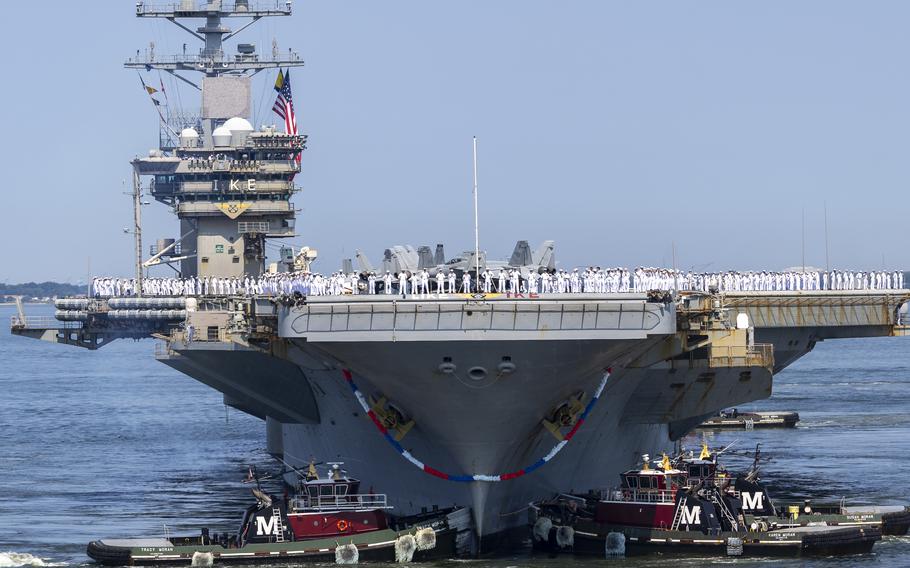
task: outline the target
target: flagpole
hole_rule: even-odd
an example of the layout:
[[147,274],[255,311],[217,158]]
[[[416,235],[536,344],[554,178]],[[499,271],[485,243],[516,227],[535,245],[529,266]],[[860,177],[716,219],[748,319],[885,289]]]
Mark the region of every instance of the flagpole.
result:
[[143,291],[142,240],[141,217],[141,183],[138,171],[134,165],[133,172],[133,196],[134,218],[135,259],[136,281],[135,292],[136,296],[141,296]]
[[479,237],[478,206],[477,160],[477,139],[475,135],[473,138],[473,190],[474,212],[475,251],[475,279],[480,279]]
[[829,264],[829,252],[828,231],[828,227],[827,206],[825,200],[824,205],[824,219],[825,241],[825,250],[826,272],[830,271]]

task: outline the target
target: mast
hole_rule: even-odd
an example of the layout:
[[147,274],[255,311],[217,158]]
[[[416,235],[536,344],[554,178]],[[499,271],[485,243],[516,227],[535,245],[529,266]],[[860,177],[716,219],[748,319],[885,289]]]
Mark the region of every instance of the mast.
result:
[[138,297],[142,295],[143,258],[142,251],[141,218],[141,188],[139,175],[134,167],[133,174],[133,191],[134,227],[133,232],[135,244],[135,269],[136,273],[135,278],[136,284],[135,293]]
[[475,135],[473,138],[473,188],[474,222],[475,244],[475,279],[479,279],[480,275],[479,237],[478,206],[478,194],[477,171],[477,139]]
[[[129,69],[159,69],[175,75],[180,79],[199,88],[195,83],[176,73],[180,71],[193,71],[203,73],[208,76],[255,73],[270,68],[302,66],[303,62],[296,53],[290,50],[283,54],[274,49],[271,58],[265,58],[255,53],[255,45],[253,50],[239,49],[236,57],[225,56],[224,43],[264,17],[291,16],[291,1],[266,1],[235,0],[232,5],[227,5],[221,0],[209,0],[201,5],[195,0],[182,0],[156,6],[143,1],[136,2],[136,17],[166,19],[204,44],[196,54],[186,52],[158,59],[152,49],[127,60],[125,67]],[[235,31],[223,24],[224,18],[252,18]],[[205,18],[205,24],[194,29],[184,24],[180,20]]]

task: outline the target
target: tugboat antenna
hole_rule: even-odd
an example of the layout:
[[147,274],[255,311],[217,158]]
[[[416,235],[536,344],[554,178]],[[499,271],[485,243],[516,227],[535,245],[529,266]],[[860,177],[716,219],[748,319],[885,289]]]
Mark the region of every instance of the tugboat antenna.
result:
[[739,440],[735,440],[729,444],[725,447],[719,451],[714,454],[718,456],[724,453],[732,447],[739,442]]

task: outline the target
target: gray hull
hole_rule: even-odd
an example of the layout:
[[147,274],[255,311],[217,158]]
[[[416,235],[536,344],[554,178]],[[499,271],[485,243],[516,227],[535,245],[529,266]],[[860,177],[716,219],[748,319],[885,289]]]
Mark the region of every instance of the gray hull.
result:
[[[414,513],[437,506],[470,506],[478,535],[493,535],[527,524],[526,508],[531,502],[557,492],[580,491],[612,485],[618,474],[645,453],[656,453],[671,444],[671,423],[709,413],[733,401],[739,403],[770,395],[771,375],[767,369],[751,367],[749,381],[742,381],[743,367],[708,368],[695,364],[652,363],[648,368],[619,367],[639,361],[642,354],[658,349],[664,334],[643,337],[610,339],[449,341],[312,341],[293,339],[280,356],[294,366],[272,367],[259,379],[248,371],[257,364],[219,364],[227,359],[190,346],[165,362],[191,375],[203,372],[221,381],[220,390],[255,390],[265,400],[276,396],[298,408],[315,408],[291,423],[268,417],[268,448],[293,464],[304,464],[311,459],[343,461],[369,487],[387,494],[399,513]],[[541,423],[559,403],[582,391],[588,400],[610,367],[614,369],[599,400],[577,432],[556,457],[535,472],[507,481],[466,483],[440,479],[417,468],[388,443],[360,407],[341,370],[352,368],[354,380],[366,396],[382,393],[416,423],[401,440],[402,447],[431,467],[455,475],[518,472],[546,455],[559,442]],[[511,373],[494,372],[474,380],[465,370],[476,367],[495,370],[505,357],[515,366]],[[233,355],[274,364],[275,357],[233,350]],[[441,372],[439,364],[447,358],[459,367],[452,373]]]

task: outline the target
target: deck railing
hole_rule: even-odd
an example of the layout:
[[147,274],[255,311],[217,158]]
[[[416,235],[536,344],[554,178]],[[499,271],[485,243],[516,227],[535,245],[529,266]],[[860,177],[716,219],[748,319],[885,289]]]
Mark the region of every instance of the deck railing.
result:
[[603,501],[658,503],[674,503],[677,490],[637,489],[624,487],[622,488],[614,488],[602,491],[600,498]]
[[32,329],[36,330],[45,329],[77,329],[82,327],[82,322],[76,321],[61,321],[49,316],[27,316],[23,317],[15,315],[11,317],[11,329]]
[[315,497],[304,496],[290,499],[290,507],[292,511],[305,510],[309,511],[332,510],[348,510],[367,509],[388,508],[386,494],[352,494],[350,495],[327,495]]

